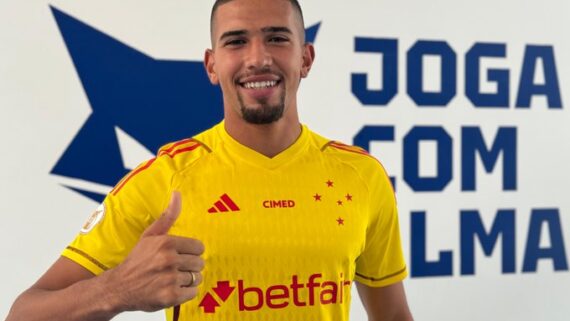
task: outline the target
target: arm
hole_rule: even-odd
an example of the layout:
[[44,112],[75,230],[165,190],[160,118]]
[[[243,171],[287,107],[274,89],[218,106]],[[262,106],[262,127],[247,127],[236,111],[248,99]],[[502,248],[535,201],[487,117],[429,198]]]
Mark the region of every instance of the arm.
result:
[[[162,216],[148,227],[124,262],[96,277],[89,271],[78,264],[64,257],[59,258],[54,264],[32,287],[21,294],[12,306],[6,321],[75,320],[109,320],[121,312],[134,310],[153,311],[180,304],[196,296],[201,277],[200,272],[205,264],[200,256],[204,250],[201,242],[191,239],[166,235],[180,212],[180,196],[174,193],[171,203]],[[187,271],[193,271],[196,278],[191,287],[192,275]]]
[[61,256],[52,266],[32,287],[21,294],[13,304],[6,321],[29,320],[109,320],[119,312],[114,307],[117,303],[112,302],[112,298],[107,290],[106,279],[109,279],[104,274],[96,279],[92,273],[76,263]]
[[367,313],[369,321],[413,321],[406,299],[404,289],[402,282],[397,283],[383,287],[370,287],[356,282],[357,288],[360,298]]

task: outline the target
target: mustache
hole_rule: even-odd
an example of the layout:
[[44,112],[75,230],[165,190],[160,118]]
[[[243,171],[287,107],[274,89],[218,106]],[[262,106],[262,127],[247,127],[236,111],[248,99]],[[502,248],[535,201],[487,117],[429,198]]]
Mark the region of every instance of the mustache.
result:
[[281,78],[282,78],[282,73],[279,72],[275,70],[273,70],[269,67],[264,67],[262,68],[250,69],[246,71],[238,73],[235,78],[237,83],[238,82],[242,79],[247,77],[258,76],[270,76],[268,75],[275,76]]

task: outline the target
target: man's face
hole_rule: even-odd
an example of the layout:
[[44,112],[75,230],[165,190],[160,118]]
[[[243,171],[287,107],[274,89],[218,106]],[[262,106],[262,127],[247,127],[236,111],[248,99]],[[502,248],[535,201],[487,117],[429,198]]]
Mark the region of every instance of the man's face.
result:
[[220,6],[215,14],[212,35],[212,49],[206,52],[205,63],[209,78],[213,84],[220,84],[224,97],[225,114],[227,119],[237,115],[249,123],[266,124],[279,120],[286,112],[296,113],[296,94],[300,80],[308,74],[314,55],[312,46],[303,44],[304,30],[298,14],[287,0],[234,0]]

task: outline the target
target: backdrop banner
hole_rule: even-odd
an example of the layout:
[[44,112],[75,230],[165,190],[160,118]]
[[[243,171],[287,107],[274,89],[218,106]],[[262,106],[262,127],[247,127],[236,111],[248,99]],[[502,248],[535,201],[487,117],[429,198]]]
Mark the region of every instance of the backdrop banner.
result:
[[[570,163],[570,114],[567,110],[570,97],[570,2],[562,0],[526,1],[451,1],[349,1],[301,1],[305,17],[307,39],[315,44],[316,60],[309,76],[301,82],[298,101],[302,122],[323,136],[367,149],[385,165],[396,191],[404,248],[410,276],[404,283],[415,320],[466,320],[567,321],[568,316],[570,213],[569,172],[564,170]],[[0,137],[3,147],[0,175],[0,250],[4,256],[0,278],[0,317],[4,317],[18,294],[33,284],[58,256],[117,181],[137,165],[152,156],[162,144],[197,134],[222,119],[221,90],[209,84],[202,62],[205,49],[210,46],[209,25],[211,1],[81,1],[3,0],[0,4],[0,112]],[[163,312],[149,314],[136,312],[119,315],[115,320],[164,320]],[[351,320],[366,320],[364,309],[353,290]]]

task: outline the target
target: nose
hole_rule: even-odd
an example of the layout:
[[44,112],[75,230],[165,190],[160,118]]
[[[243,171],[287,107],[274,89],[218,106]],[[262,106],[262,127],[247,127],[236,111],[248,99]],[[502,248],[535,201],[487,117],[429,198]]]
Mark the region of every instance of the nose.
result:
[[270,53],[267,49],[266,44],[262,41],[257,39],[250,42],[249,51],[248,50],[247,68],[252,70],[261,69],[265,69],[271,66],[272,62],[272,57]]

